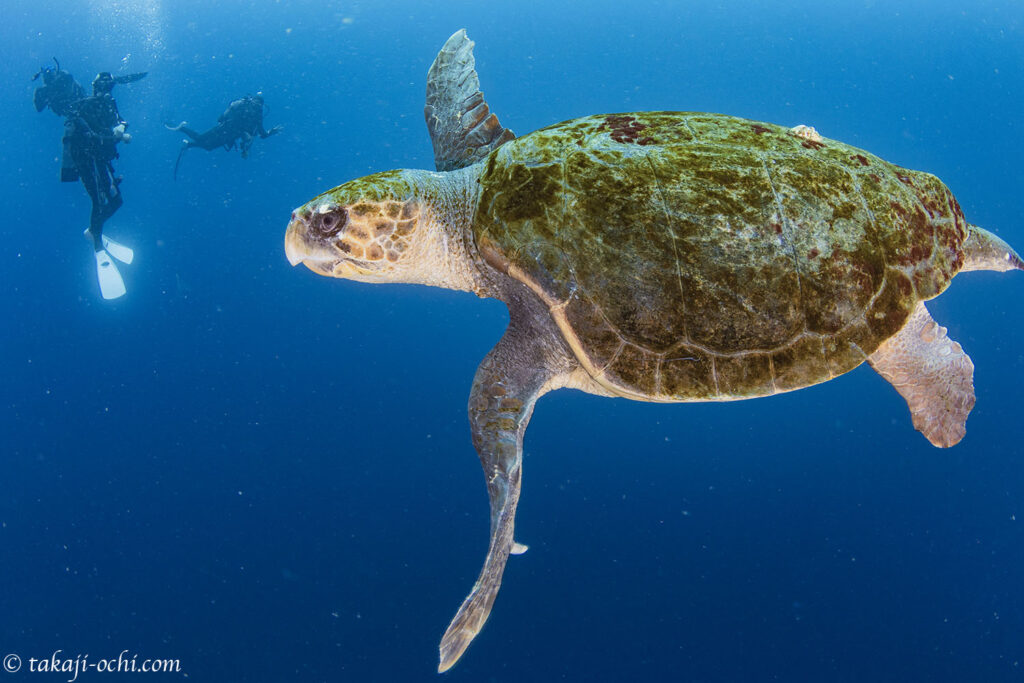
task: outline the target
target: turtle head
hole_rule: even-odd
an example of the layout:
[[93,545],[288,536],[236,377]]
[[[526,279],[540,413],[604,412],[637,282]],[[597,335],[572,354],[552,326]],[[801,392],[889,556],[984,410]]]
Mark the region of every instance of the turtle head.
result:
[[422,268],[423,241],[432,215],[430,200],[418,192],[417,171],[389,171],[351,181],[317,197],[293,212],[285,237],[285,251],[292,266],[302,263],[318,274],[367,282],[411,282],[422,281],[414,275]]

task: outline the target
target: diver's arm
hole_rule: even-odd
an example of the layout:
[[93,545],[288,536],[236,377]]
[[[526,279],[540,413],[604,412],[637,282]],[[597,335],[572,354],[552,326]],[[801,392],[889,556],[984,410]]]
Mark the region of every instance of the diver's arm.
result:
[[140,72],[131,74],[119,76],[114,78],[114,84],[125,84],[134,82],[140,80],[146,76],[149,72]]
[[125,122],[121,122],[112,129],[114,141],[119,142],[130,143],[132,139],[131,134],[127,133],[125,130],[127,124]]
[[[86,139],[97,143],[101,143],[111,142],[116,143],[120,141],[128,134],[124,133],[123,123],[119,122],[115,127],[110,129],[102,128],[98,130],[92,127],[87,119],[79,115],[74,118],[74,125]],[[130,134],[128,138],[130,141]]]
[[262,121],[257,132],[263,140],[279,132],[283,129],[283,126],[279,124],[274,126],[268,131],[263,128]]
[[116,100],[110,99],[110,113],[113,115],[114,123],[112,127],[115,127],[119,125],[126,126],[128,122],[122,118],[117,105]]
[[49,93],[45,86],[34,89],[33,95],[33,103],[37,112],[41,112],[45,110],[49,103]]
[[130,143],[132,139],[131,135],[125,132],[127,123],[120,114],[115,101],[111,101],[112,108],[116,123],[111,130],[112,136],[115,142],[121,142]]

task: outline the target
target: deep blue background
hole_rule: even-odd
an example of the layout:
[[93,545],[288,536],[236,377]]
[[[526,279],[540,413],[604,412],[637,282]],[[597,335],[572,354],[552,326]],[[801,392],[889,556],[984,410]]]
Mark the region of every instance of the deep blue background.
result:
[[[378,287],[326,279],[287,265],[281,241],[290,211],[324,189],[368,172],[433,163],[421,111],[426,70],[445,38],[462,26],[477,43],[477,63],[490,106],[518,134],[584,114],[652,109],[707,110],[789,125],[803,123],[902,165],[936,173],[952,188],[970,219],[1024,248],[1024,34],[1024,4],[992,1],[840,2],[443,2],[262,2],[7,0],[0,25],[0,198],[4,211],[0,274],[0,652],[43,658],[53,652],[180,658],[190,681],[433,681],[438,639],[479,570],[486,549],[487,507],[484,483],[469,437],[465,404],[475,366],[504,330],[503,304],[419,286]],[[823,386],[750,403],[657,406],[559,391],[541,400],[529,431],[517,537],[532,549],[511,561],[490,622],[447,681],[1012,681],[1024,678],[1024,449],[1021,273],[963,275],[929,308],[974,358],[978,402],[960,446],[936,451],[913,429],[903,400],[867,366]],[[32,110],[30,75],[54,55],[86,85],[97,70],[151,71],[146,80],[114,91],[136,141],[120,150],[125,204],[106,230],[137,250],[123,301],[100,300],[85,228],[89,203],[80,185],[57,183],[60,120]],[[282,135],[256,143],[252,156],[190,150],[176,184],[170,174],[180,137],[162,128],[166,120],[209,126],[233,97],[262,88]]]

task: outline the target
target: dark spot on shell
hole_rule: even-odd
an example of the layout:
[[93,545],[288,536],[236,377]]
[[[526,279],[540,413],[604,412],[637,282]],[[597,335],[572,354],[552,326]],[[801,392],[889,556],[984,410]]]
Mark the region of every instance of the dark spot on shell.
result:
[[783,231],[783,227],[781,222],[772,222],[771,226],[776,234],[781,235]]
[[899,216],[903,218],[907,218],[908,212],[906,208],[899,203],[895,201],[890,201],[890,206]]
[[808,253],[808,257],[809,259],[813,259],[817,257],[820,253],[820,251],[816,248],[812,248]]
[[872,173],[868,175],[870,179],[877,183],[881,183],[881,177],[874,173]]
[[770,132],[770,129],[764,126],[757,124],[753,124],[752,129],[756,134],[760,135],[765,133]]
[[810,149],[819,150],[825,147],[824,143],[814,140],[806,139],[802,141],[802,147]]
[[853,160],[859,162],[861,166],[868,166],[869,164],[867,158],[862,155],[859,154],[849,157]]
[[907,175],[901,173],[897,173],[896,175],[899,181],[907,185],[912,186],[914,185],[912,179]]
[[947,192],[947,196],[953,209],[955,215],[959,220],[964,220],[965,218],[964,214],[958,202],[952,194]]
[[617,142],[626,144],[630,143],[647,144],[651,144],[655,142],[652,138],[646,137],[638,143],[640,133],[649,126],[637,121],[636,117],[625,115],[610,115],[605,117],[605,123],[598,127],[597,131],[609,130],[613,140]]
[[901,296],[908,297],[912,295],[913,291],[913,284],[906,276],[901,274],[902,276],[896,279],[897,288]]

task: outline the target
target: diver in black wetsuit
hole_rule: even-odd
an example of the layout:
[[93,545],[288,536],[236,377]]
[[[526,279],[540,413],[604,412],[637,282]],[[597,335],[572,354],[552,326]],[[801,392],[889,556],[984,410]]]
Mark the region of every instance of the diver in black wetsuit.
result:
[[[85,90],[68,71],[61,70],[58,60],[54,58],[55,67],[43,67],[31,79],[35,81],[42,77],[43,85],[36,88],[33,93],[33,103],[38,113],[48,108],[57,116],[68,117],[74,113],[74,106],[86,96]],[[78,180],[79,176],[69,150],[67,142],[65,140],[60,175],[62,181],[73,182]]]
[[106,300],[124,296],[125,288],[118,270],[111,260],[110,255],[125,263],[132,262],[134,252],[129,248],[102,235],[104,223],[121,207],[123,201],[119,187],[121,179],[115,176],[112,161],[118,157],[117,146],[119,142],[130,142],[131,136],[125,132],[126,125],[111,94],[114,84],[134,82],[146,76],[146,72],[114,77],[108,72],[99,73],[92,83],[93,95],[86,97],[83,89],[68,72],[62,70],[55,58],[56,69],[45,67],[32,78],[42,77],[44,85],[33,91],[33,102],[37,112],[49,108],[56,114],[65,117],[61,171],[61,182],[81,181],[93,203],[87,232],[92,238],[101,293]]
[[184,140],[175,165],[175,178],[182,154],[185,150],[195,146],[209,151],[222,146],[226,150],[234,149],[236,142],[243,158],[247,157],[256,135],[264,139],[279,132],[283,127],[278,124],[268,131],[264,129],[263,119],[264,115],[264,102],[262,93],[258,92],[253,96],[249,96],[233,101],[219,118],[216,126],[201,133],[187,127],[187,121],[174,126],[164,124],[170,130],[185,133],[190,139]]
[[[130,142],[131,136],[125,132],[126,123],[121,116],[111,92],[115,84],[139,80],[145,73],[115,79],[109,72],[102,72],[93,80],[93,95],[76,101],[65,122],[64,149],[65,160],[62,166],[62,180],[69,183],[80,179],[92,201],[89,232],[93,239],[95,251],[103,249],[102,236],[103,225],[124,203],[119,187],[121,179],[115,176],[112,161],[119,156],[116,147],[119,142]],[[63,172],[66,168],[72,170],[66,176]]]
[[42,67],[31,79],[35,81],[42,77],[43,85],[36,88],[33,93],[33,103],[38,113],[50,108],[57,116],[68,116],[74,103],[86,96],[84,88],[79,84],[69,72],[61,69],[58,60],[53,58],[56,68],[48,67]]

